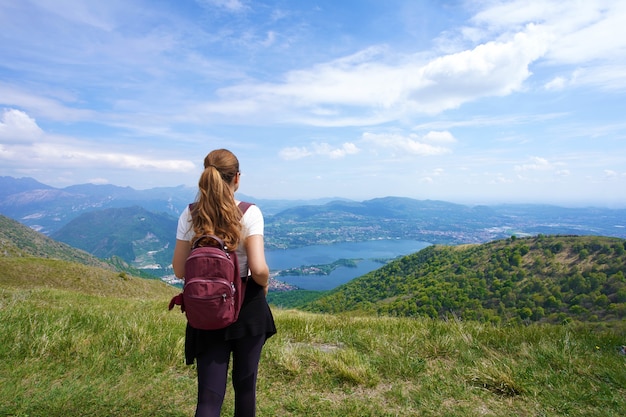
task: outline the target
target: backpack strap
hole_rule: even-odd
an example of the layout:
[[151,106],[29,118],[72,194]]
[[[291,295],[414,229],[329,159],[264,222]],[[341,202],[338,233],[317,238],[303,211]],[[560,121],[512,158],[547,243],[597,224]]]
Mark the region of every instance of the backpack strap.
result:
[[168,311],[173,309],[175,305],[177,305],[181,306],[181,312],[185,312],[184,304],[183,301],[183,297],[182,293],[179,293],[179,294],[173,297],[170,302],[168,307]]
[[253,204],[253,203],[241,201],[238,205],[238,206],[242,213],[242,215],[244,215],[249,207],[255,204]]

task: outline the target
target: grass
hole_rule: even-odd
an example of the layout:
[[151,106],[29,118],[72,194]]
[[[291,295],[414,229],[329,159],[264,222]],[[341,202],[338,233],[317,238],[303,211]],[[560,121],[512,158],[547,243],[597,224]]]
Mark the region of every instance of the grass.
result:
[[[292,310],[274,310],[279,333],[267,342],[261,361],[258,390],[258,416],[382,416],[623,416],[626,409],[626,357],[617,353],[617,347],[626,343],[624,328],[588,328],[578,325],[541,325],[502,327],[471,322],[313,314]],[[170,295],[178,291],[155,282],[107,274],[85,277],[82,284],[74,278],[52,285],[49,281],[21,279],[0,272],[0,416],[193,416],[196,391],[195,367],[183,365],[184,315],[166,310]],[[232,393],[230,386],[222,415],[232,415]],[[41,263],[53,269],[56,265]]]

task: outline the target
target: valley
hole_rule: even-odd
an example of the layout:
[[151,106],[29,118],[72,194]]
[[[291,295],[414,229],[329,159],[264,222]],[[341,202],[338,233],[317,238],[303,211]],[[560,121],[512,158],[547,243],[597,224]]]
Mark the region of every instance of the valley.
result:
[[[333,251],[338,245],[377,242],[392,248],[395,241],[410,241],[449,245],[478,244],[514,236],[559,235],[592,235],[626,238],[626,210],[594,207],[574,208],[528,204],[483,206],[469,206],[441,201],[421,200],[399,197],[385,197],[360,202],[341,199],[330,199],[303,201],[267,200],[241,195],[238,199],[255,202],[265,215],[265,242],[272,275],[276,278],[301,275],[306,268],[313,267],[333,273],[349,270],[346,266],[332,265],[340,259],[369,259],[376,256],[363,249],[351,255],[326,257],[323,261],[294,260],[284,264],[272,258],[285,251],[315,251],[320,247]],[[86,184],[57,189],[27,178],[0,177],[0,213],[57,240],[123,267],[173,283],[171,266],[178,213],[193,199],[193,189],[186,187],[157,188],[149,190],[134,190],[128,187]],[[411,252],[393,251],[382,257],[388,260]],[[290,284],[272,280],[277,288],[291,288]],[[337,283],[346,282],[341,277]]]

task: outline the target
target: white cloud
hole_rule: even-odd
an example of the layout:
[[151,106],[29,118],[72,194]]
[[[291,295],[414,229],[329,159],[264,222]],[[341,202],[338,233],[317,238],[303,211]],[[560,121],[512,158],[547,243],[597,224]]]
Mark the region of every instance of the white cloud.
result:
[[446,131],[431,131],[424,135],[423,139],[430,142],[449,143],[454,143],[457,141],[454,137],[450,132]]
[[10,143],[31,143],[33,142],[42,136],[43,132],[39,127],[34,119],[28,116],[25,112],[14,109],[5,109],[0,117],[0,142],[5,144]]
[[92,144],[73,139],[47,134],[37,125],[36,121],[23,111],[14,109],[3,110],[0,120],[0,158],[25,169],[29,168],[37,168],[42,163],[47,166],[97,168],[108,167],[135,170],[153,170],[169,172],[188,172],[194,169],[195,165],[187,160],[147,158],[129,153],[105,151]]
[[[266,114],[301,123],[320,124],[319,119],[337,120],[362,124],[381,123],[417,114],[434,115],[483,97],[506,95],[522,89],[524,81],[531,75],[528,66],[543,55],[546,49],[546,35],[531,24],[506,42],[492,41],[461,52],[446,55],[426,61],[419,55],[398,56],[390,53],[384,47],[371,47],[349,56],[301,70],[287,72],[282,83],[252,83],[223,88],[218,92],[223,102],[205,105],[205,109],[236,109],[238,113],[246,109],[250,111],[261,110]],[[357,110],[362,115],[358,119],[348,117]],[[257,103],[242,108],[233,103]]]
[[545,84],[544,88],[549,91],[558,91],[564,89],[567,85],[567,81],[564,77],[560,76],[558,76],[553,79],[547,83]]
[[276,37],[276,32],[272,31],[268,31],[266,35],[266,37],[261,43],[261,45],[265,47],[269,47],[273,45],[276,41],[277,35]]
[[13,160],[15,157],[15,152],[12,150],[7,149],[4,145],[0,144],[0,160],[4,159],[7,160]]
[[231,12],[239,12],[243,11],[247,8],[241,1],[237,0],[198,0],[198,3],[205,6],[210,6],[219,8],[224,9]]
[[309,147],[290,147],[282,149],[279,153],[280,157],[285,160],[295,160],[313,156],[325,156],[334,159],[342,158],[348,155],[352,155],[361,151],[355,144],[347,142],[338,147],[333,147],[327,143],[314,143]]
[[49,165],[54,165],[68,167],[112,168],[142,171],[147,170],[152,170],[170,172],[188,172],[194,169],[195,165],[192,162],[184,160],[177,160],[149,158],[121,152],[110,152],[73,147],[58,143],[42,143],[34,146],[31,150],[33,158],[47,159]]
[[[114,10],[122,4],[128,8],[128,4],[123,3],[111,0],[104,2],[87,2],[72,0],[57,0],[53,3],[46,0],[34,0],[30,3],[35,3],[39,7],[47,12],[58,16],[66,21],[99,29],[105,31],[112,31],[115,27]],[[114,3],[118,3],[113,7]]]
[[449,132],[428,132],[425,136],[421,137],[415,134],[404,135],[393,133],[373,133],[367,132],[362,135],[363,141],[376,148],[386,148],[414,155],[426,156],[441,155],[451,152],[451,149],[443,146],[437,146],[425,143],[427,141],[445,143],[451,143],[456,141]]
[[331,148],[326,144],[323,145],[318,153],[327,154],[333,159],[341,158],[347,155],[352,155],[357,153],[361,150],[357,146],[352,143],[345,143],[339,148]]
[[304,158],[312,155],[313,154],[310,150],[305,147],[290,147],[282,149],[279,153],[280,157],[285,160],[295,160]]
[[[607,0],[570,2],[557,0],[553,1],[539,0],[541,1],[516,0],[502,3],[495,3],[475,15],[471,22],[482,28],[481,36],[487,38],[495,35],[504,36],[509,33],[518,31],[524,25],[532,22],[545,32],[549,39],[544,57],[547,63],[557,66],[569,65],[584,66],[587,77],[579,80],[591,84],[602,84],[611,86],[615,82],[619,83],[619,88],[624,88],[626,82],[623,75],[626,69],[626,2]],[[562,86],[559,81],[550,87]]]
[[[531,74],[528,68],[530,64],[542,57],[546,50],[547,34],[534,25],[529,25],[524,30],[517,33],[508,41],[492,41],[479,45],[472,49],[452,54],[445,55],[435,59],[420,69],[424,80],[428,80],[427,87],[416,89],[412,94],[420,111],[430,114],[435,114],[481,97],[506,95],[522,89],[523,83]],[[419,98],[426,99],[424,103],[419,103]]]
[[46,92],[32,93],[8,84],[0,83],[0,103],[10,106],[17,106],[28,110],[28,112],[49,120],[60,120],[66,122],[78,121],[93,118],[95,112],[85,109],[78,109],[69,107],[61,103],[64,101],[75,102],[76,98],[65,96],[60,98],[48,96],[53,96],[57,93]]
[[626,62],[622,65],[599,65],[591,67],[578,69],[574,72],[571,81],[571,85],[589,85],[596,86],[604,90],[626,90]]
[[535,22],[542,23],[556,19],[563,15],[572,6],[559,1],[543,1],[514,0],[506,2],[497,2],[487,3],[487,7],[476,14],[471,20],[476,26],[485,28],[486,24],[488,31],[499,32],[505,30],[515,30],[529,22]]
[[457,120],[450,120],[446,119],[440,120],[436,120],[419,124],[414,126],[412,130],[441,129],[461,128],[465,127],[482,128],[494,126],[505,126],[520,125],[540,123],[564,117],[567,113],[554,113],[532,114],[525,114],[521,113],[504,116],[477,116],[467,117]]
[[497,174],[494,178],[489,181],[490,184],[503,184],[512,183],[513,181],[512,179],[508,178],[501,174]]
[[[514,168],[516,172],[533,171],[554,171],[565,164],[558,162],[551,162],[545,158],[539,157],[532,157],[528,163],[517,165]],[[569,172],[566,170],[560,170],[557,172],[565,173]]]
[[615,1],[608,2],[582,2],[573,7],[566,2],[559,2],[565,8],[563,16],[556,17],[546,25],[557,35],[549,51],[548,58],[560,64],[578,64],[602,60],[612,61],[626,53],[626,29],[624,25],[626,18],[625,2]]

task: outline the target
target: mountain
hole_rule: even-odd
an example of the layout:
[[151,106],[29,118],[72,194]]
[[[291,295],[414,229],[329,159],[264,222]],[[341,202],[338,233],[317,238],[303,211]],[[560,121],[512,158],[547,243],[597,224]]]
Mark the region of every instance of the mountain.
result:
[[6,190],[0,199],[0,213],[17,220],[45,234],[50,235],[83,213],[110,208],[119,208],[140,205],[146,209],[159,213],[167,213],[176,218],[188,202],[192,201],[194,194],[194,189],[184,187],[158,188],[147,190],[135,190],[129,187],[120,187],[112,185],[98,185],[90,184],[76,185],[60,189],[43,185],[31,179],[16,179],[9,177],[2,177],[1,183]]
[[139,269],[132,266],[117,256],[113,256],[109,259],[101,259],[83,250],[53,239],[14,220],[0,214],[0,256],[23,258],[29,258],[33,257],[66,261],[105,269],[144,278],[154,278],[154,274],[148,274]]
[[[0,177],[0,213],[23,223],[45,234],[52,234],[82,213],[110,208],[120,208],[139,205],[148,210],[159,213],[165,213],[177,218],[184,207],[195,199],[196,187],[161,187],[144,190],[136,190],[130,187],[122,187],[111,185],[81,184],[58,189],[38,182],[31,178]],[[323,204],[331,199],[305,200],[264,200],[238,194],[239,199],[253,202],[260,206],[266,215],[271,215],[287,208],[299,205]]]
[[0,200],[4,200],[11,195],[34,190],[40,190],[53,189],[51,187],[41,183],[31,178],[21,178],[17,179],[12,177],[0,176]]
[[[62,289],[96,295],[113,295],[124,298],[129,297],[152,298],[159,297],[165,301],[178,290],[158,280],[140,279],[132,268],[119,268],[86,252],[54,240],[30,228],[0,214],[0,288],[27,289],[29,295],[34,288]],[[24,295],[18,299],[23,300]]]
[[414,254],[399,259],[333,290],[326,295],[306,305],[305,309],[316,312],[333,313],[356,311],[379,315],[408,316],[453,317],[499,323],[515,323],[535,321],[558,323],[572,319],[581,321],[602,322],[622,321],[626,316],[626,239],[591,236],[539,236],[526,238],[510,238],[477,245],[444,246],[434,245]]
[[[366,241],[376,239],[398,239],[415,240],[438,244],[483,243],[515,235],[519,237],[558,234],[596,235],[626,238],[626,209],[568,208],[545,205],[519,205],[469,206],[440,201],[393,197],[378,198],[359,202],[344,199],[294,200],[262,200],[238,194],[239,199],[254,202],[263,210],[265,217],[265,239],[268,250],[353,241]],[[82,184],[59,189],[47,186],[32,179],[1,177],[0,212],[38,231],[102,257],[117,256],[141,268],[158,268],[151,271],[160,275],[171,260],[175,227],[166,232],[166,228],[157,225],[175,222],[183,208],[195,198],[195,187],[168,187],[139,190],[111,185]],[[151,220],[147,223],[132,222],[137,207],[158,215],[158,221],[146,213],[138,215]],[[135,210],[115,212],[106,210],[124,210],[133,206]],[[95,217],[79,218],[93,212]],[[130,216],[129,222],[122,218],[122,214]],[[103,230],[92,230],[96,224]],[[80,220],[67,228],[76,219]]]
[[177,219],[165,214],[154,213],[138,206],[120,208],[111,208],[83,213],[51,235],[54,239],[88,252],[100,258],[119,257],[129,264],[142,269],[147,270],[161,276],[170,271],[169,267],[172,258],[177,224]]
[[108,269],[115,269],[112,265],[92,255],[85,251],[72,247],[64,243],[56,241],[12,219],[0,215],[0,256],[21,258],[34,257],[61,260],[75,262],[80,264]]

